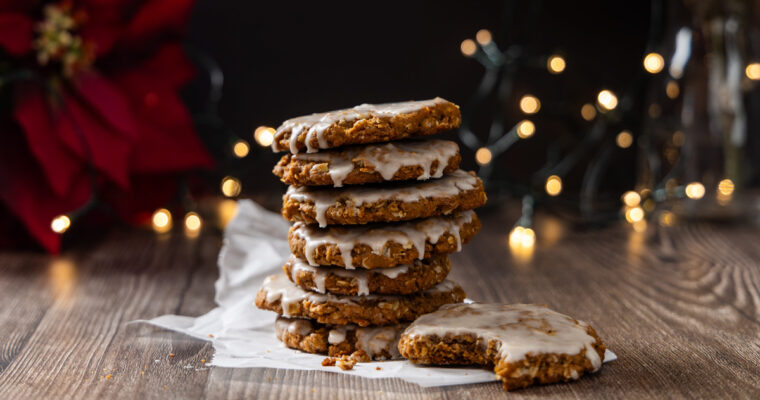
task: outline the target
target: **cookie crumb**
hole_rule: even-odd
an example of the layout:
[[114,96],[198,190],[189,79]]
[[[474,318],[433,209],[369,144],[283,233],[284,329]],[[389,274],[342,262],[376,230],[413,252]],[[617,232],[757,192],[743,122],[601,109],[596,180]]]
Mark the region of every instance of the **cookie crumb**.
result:
[[363,350],[358,350],[353,353],[352,353],[350,357],[353,361],[358,362],[367,362],[371,361],[371,359],[367,353]]
[[199,360],[202,362],[200,363],[204,363],[207,361],[204,359]]
[[214,334],[208,334],[209,339],[210,338],[214,338],[215,337]]
[[107,374],[105,377],[106,380],[109,380],[113,378],[113,375],[111,374]]
[[164,391],[168,390],[168,386],[166,385],[165,385],[163,386],[163,390],[166,390]]
[[379,367],[376,367],[376,370],[381,370],[381,367],[377,366]]
[[175,357],[175,354],[173,353],[169,353],[169,357],[171,358]]
[[356,361],[352,359],[348,358],[346,359],[341,359],[336,362],[336,365],[341,369],[345,371],[346,370],[352,370],[356,363]]
[[336,364],[337,359],[333,357],[328,357],[324,359],[323,360],[321,364],[321,365],[326,367],[329,366],[335,366]]
[[144,376],[145,375],[145,371],[141,371],[141,376]]

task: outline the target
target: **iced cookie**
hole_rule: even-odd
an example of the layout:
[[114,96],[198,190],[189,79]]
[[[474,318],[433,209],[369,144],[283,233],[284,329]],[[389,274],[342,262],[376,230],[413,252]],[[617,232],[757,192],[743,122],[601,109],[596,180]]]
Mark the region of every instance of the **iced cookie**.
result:
[[398,265],[409,264],[418,259],[429,258],[435,254],[446,254],[461,250],[462,244],[467,244],[482,226],[474,211],[468,210],[454,215],[390,224],[371,224],[355,226],[334,226],[323,228],[297,221],[289,230],[289,243],[292,253],[305,260],[311,265],[333,265],[350,269],[361,267],[369,269],[393,267]]
[[544,306],[528,304],[458,304],[441,307],[437,312],[421,316],[404,331],[399,343],[399,349],[402,356],[417,364],[450,365],[494,365],[496,374],[507,390],[522,388],[538,383],[542,384],[575,380],[587,372],[600,370],[604,358],[605,346],[590,325],[554,311]]
[[458,285],[451,281],[446,280],[425,291],[406,296],[394,295],[343,296],[328,294],[321,294],[305,290],[293,283],[283,273],[267,277],[256,297],[255,303],[257,307],[275,312],[286,317],[310,318],[324,324],[339,325],[355,324],[360,326],[377,325],[389,325],[412,321],[420,315],[437,310],[441,305],[463,301],[465,293]]
[[386,181],[423,180],[440,177],[457,170],[461,161],[458,145],[454,142],[441,140],[429,140],[378,144],[338,149],[315,153],[285,154],[272,171],[286,184],[298,186],[321,186],[330,185],[336,187],[347,185],[374,183]]
[[319,150],[354,144],[365,144],[394,141],[413,137],[430,135],[459,127],[461,116],[458,105],[440,98],[435,98],[431,100],[381,104],[363,104],[352,108],[302,116],[285,121],[275,132],[272,148],[275,152],[288,150],[294,154],[304,152],[313,153]]
[[397,183],[392,185],[370,186],[356,186],[339,189],[330,188],[290,187],[283,197],[282,214],[287,220],[317,223],[322,227],[335,224],[364,224],[374,222],[387,222],[402,221],[450,214],[454,212],[468,210],[481,206],[486,203],[486,195],[481,180],[472,173],[458,170],[439,179],[416,183]]
[[324,354],[334,357],[362,352],[368,357],[366,361],[375,360],[387,360],[400,358],[398,350],[398,339],[406,324],[398,325],[360,327],[353,325],[330,326],[318,323],[312,320],[294,318],[278,317],[275,323],[276,337],[288,347],[311,353]]
[[302,288],[320,293],[328,293],[344,295],[391,294],[405,295],[425,290],[443,281],[449,273],[451,266],[447,255],[438,255],[430,259],[416,260],[411,264],[388,268],[369,270],[349,270],[340,267],[312,266],[300,259],[293,256],[282,268],[290,280]]

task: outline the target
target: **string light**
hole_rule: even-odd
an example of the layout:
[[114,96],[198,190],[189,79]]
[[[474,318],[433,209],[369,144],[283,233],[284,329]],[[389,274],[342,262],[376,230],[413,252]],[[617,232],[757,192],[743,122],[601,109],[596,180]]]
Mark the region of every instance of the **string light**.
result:
[[71,225],[71,219],[66,215],[57,215],[51,222],[51,230],[56,233],[61,234],[68,230]]
[[686,196],[691,199],[695,200],[700,199],[704,196],[705,192],[705,188],[703,184],[699,182],[693,182],[686,185],[685,192]]
[[760,80],[760,63],[757,62],[748,64],[745,70],[745,73],[748,78],[752,80]]
[[652,74],[656,74],[662,71],[664,67],[664,60],[662,56],[658,53],[653,52],[646,55],[643,61],[643,65],[646,71]]
[[238,179],[233,177],[228,176],[222,179],[221,190],[224,195],[228,197],[235,197],[239,195],[242,189],[241,183]]
[[274,139],[275,129],[271,127],[265,126],[261,126],[255,129],[254,138],[257,143],[261,146],[265,147],[271,145]]
[[538,98],[530,94],[526,94],[520,99],[519,106],[522,112],[526,114],[535,114],[540,110],[541,104]]
[[616,138],[616,143],[618,147],[623,148],[623,149],[628,148],[632,145],[633,141],[633,137],[630,131],[626,130],[619,132]]
[[672,141],[675,146],[680,147],[685,143],[685,137],[684,132],[680,131],[675,131],[672,137]]
[[522,139],[526,139],[532,136],[535,132],[535,126],[533,122],[529,120],[522,120],[518,125],[516,131],[518,136]]
[[719,182],[719,183],[717,188],[720,195],[728,196],[732,195],[735,189],[735,185],[731,179],[724,179]]
[[535,232],[530,228],[519,226],[514,227],[509,235],[509,242],[510,248],[532,248],[535,244],[536,239]]
[[461,42],[460,49],[461,53],[465,56],[470,57],[476,53],[477,47],[474,41],[470,39],[466,39]]
[[486,29],[480,29],[476,34],[476,41],[481,45],[485,45],[489,44],[492,40],[492,35],[490,31]]
[[546,193],[552,196],[556,196],[560,194],[562,190],[562,181],[560,177],[556,175],[552,175],[546,179],[545,188]]
[[172,227],[172,216],[169,210],[162,208],[155,211],[152,216],[152,226],[154,230],[158,233],[164,233],[169,231]]
[[659,224],[662,226],[666,227],[671,226],[674,224],[675,220],[675,216],[672,212],[668,211],[663,211],[659,216]]
[[202,226],[202,221],[200,217],[197,213],[193,212],[189,212],[185,215],[184,222],[186,235],[187,234],[190,236],[194,236],[198,234]]
[[555,74],[559,74],[564,71],[566,67],[566,63],[563,57],[557,55],[553,55],[548,58],[547,63],[547,68],[550,73]]
[[476,162],[480,165],[485,165],[491,162],[492,158],[492,151],[485,147],[482,147],[477,150],[475,154],[475,158]]
[[234,144],[233,148],[233,152],[235,156],[239,158],[243,158],[247,156],[249,154],[250,148],[249,144],[245,141],[243,140],[239,140]]
[[582,106],[581,111],[581,115],[584,120],[589,121],[593,120],[594,119],[596,115],[596,111],[595,107],[591,104],[587,103]]
[[633,223],[632,224],[633,230],[638,233],[644,232],[646,230],[647,226],[647,221],[642,219]]
[[639,205],[641,200],[641,196],[637,192],[633,191],[628,191],[623,194],[622,199],[624,204],[629,207],[634,207]]
[[602,108],[608,110],[612,110],[616,108],[618,103],[618,100],[615,94],[609,90],[606,89],[599,92],[597,97],[597,101]]
[[679,86],[677,82],[671,80],[667,83],[666,88],[666,94],[670,99],[674,99],[678,97],[680,90]]
[[635,207],[631,207],[627,208],[625,215],[626,220],[630,223],[635,223],[643,219],[645,214],[643,209],[637,206]]

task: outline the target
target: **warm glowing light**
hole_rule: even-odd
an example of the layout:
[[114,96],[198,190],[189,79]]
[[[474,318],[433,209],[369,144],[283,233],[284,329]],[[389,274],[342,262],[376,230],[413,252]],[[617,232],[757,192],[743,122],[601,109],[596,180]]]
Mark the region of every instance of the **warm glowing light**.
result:
[[68,230],[71,225],[71,221],[69,217],[65,215],[59,215],[54,218],[51,222],[51,230],[56,233],[61,234]]
[[193,212],[188,212],[185,216],[184,222],[186,231],[191,232],[197,232],[201,229],[202,221],[200,217],[197,213]]
[[486,29],[480,29],[476,34],[476,41],[481,45],[485,45],[489,44],[492,40],[492,35],[490,31]]
[[719,182],[717,189],[719,194],[719,195],[728,196],[732,195],[735,189],[735,186],[732,180],[728,179],[724,179]]
[[249,145],[246,141],[243,140],[239,140],[234,144],[233,148],[233,152],[235,156],[239,158],[243,158],[247,156],[250,150],[250,146]]
[[752,63],[748,64],[745,70],[745,73],[748,78],[752,80],[760,80],[760,63],[756,62],[757,63]]
[[593,120],[594,119],[596,115],[596,111],[595,107],[591,104],[587,104],[582,105],[581,111],[581,115],[584,120],[589,121]]
[[470,39],[466,39],[464,40],[463,40],[460,46],[460,50],[462,54],[468,57],[470,57],[476,53],[477,47],[474,41]]
[[237,201],[230,199],[224,199],[219,202],[217,208],[217,213],[218,217],[217,224],[220,229],[224,229],[232,218],[236,215],[237,211]]
[[640,233],[646,231],[647,225],[647,221],[642,219],[642,220],[637,221],[632,223],[633,230],[638,233]]
[[222,179],[221,188],[223,194],[228,197],[235,197],[239,195],[241,191],[242,187],[240,181],[236,178],[228,176]]
[[675,220],[675,216],[672,212],[668,211],[663,211],[659,216],[659,224],[662,226],[666,227],[671,226],[674,224]]
[[532,95],[528,94],[520,98],[519,106],[522,111],[527,114],[533,114],[537,113],[540,109],[541,105],[539,99]]
[[552,196],[556,196],[560,194],[562,190],[562,181],[560,177],[556,175],[552,175],[546,179],[545,188],[546,193]]
[[633,207],[638,206],[641,200],[641,196],[637,192],[633,191],[628,191],[623,194],[622,199],[624,204],[629,207]]
[[656,74],[662,71],[664,67],[664,61],[663,57],[659,54],[653,52],[646,55],[643,61],[643,65],[646,71],[652,74]]
[[597,101],[601,107],[607,110],[612,110],[617,107],[618,100],[615,94],[609,90],[604,90],[600,91],[597,97]]
[[161,208],[156,210],[153,214],[152,219],[152,225],[154,230],[159,233],[164,233],[169,231],[172,227],[172,216],[169,210]]
[[482,147],[477,150],[475,154],[475,158],[476,162],[480,165],[485,165],[491,162],[492,158],[492,151],[485,147]]
[[699,182],[693,182],[686,185],[685,192],[686,196],[691,199],[700,199],[704,196],[705,192],[705,188],[703,184]]
[[267,147],[271,145],[274,139],[275,129],[271,127],[261,126],[255,129],[254,136],[254,140],[261,146]]
[[516,131],[518,136],[522,139],[526,139],[532,136],[535,132],[535,126],[533,122],[529,120],[522,120],[518,125]]
[[630,223],[635,223],[642,220],[643,219],[645,214],[643,209],[642,208],[637,206],[638,207],[631,207],[626,210],[625,216],[626,220]]
[[551,74],[557,74],[561,73],[565,70],[566,66],[566,62],[565,62],[564,58],[558,55],[553,55],[548,58],[547,63],[547,68]]
[[536,239],[534,231],[530,228],[526,228],[521,226],[516,226],[518,227],[513,228],[509,235],[509,244],[511,248],[532,248],[535,244]]
[[616,143],[618,147],[623,148],[628,148],[632,145],[633,141],[633,137],[630,131],[626,130],[624,130],[619,133],[616,137]]
[[685,137],[684,132],[680,131],[675,131],[672,137],[672,141],[675,146],[680,147],[685,143]]
[[666,86],[666,94],[670,99],[674,99],[678,97],[680,90],[678,83],[674,81],[669,81]]

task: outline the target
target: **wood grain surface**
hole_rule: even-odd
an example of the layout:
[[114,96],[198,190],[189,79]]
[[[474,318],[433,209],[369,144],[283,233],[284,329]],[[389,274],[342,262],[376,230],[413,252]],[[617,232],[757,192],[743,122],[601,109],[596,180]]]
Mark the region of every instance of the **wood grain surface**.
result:
[[688,224],[665,228],[653,226],[639,234],[624,226],[584,231],[566,225],[556,217],[541,214],[537,219],[538,244],[530,260],[516,261],[506,247],[506,234],[516,217],[505,209],[482,212],[484,229],[463,252],[454,256],[451,277],[461,283],[471,297],[481,302],[540,302],[591,323],[620,360],[605,365],[602,370],[575,383],[537,387],[507,393],[496,383],[425,389],[396,379],[368,380],[335,373],[266,369],[207,368],[202,364],[214,354],[210,344],[129,321],[166,314],[200,315],[213,307],[213,283],[216,278],[216,258],[221,242],[218,234],[209,231],[192,240],[179,233],[161,237],[147,231],[113,231],[100,240],[57,257],[28,253],[0,252],[0,398],[254,398],[265,399],[296,398],[351,399],[377,398],[452,399],[519,398],[760,398],[760,231],[753,227]]

